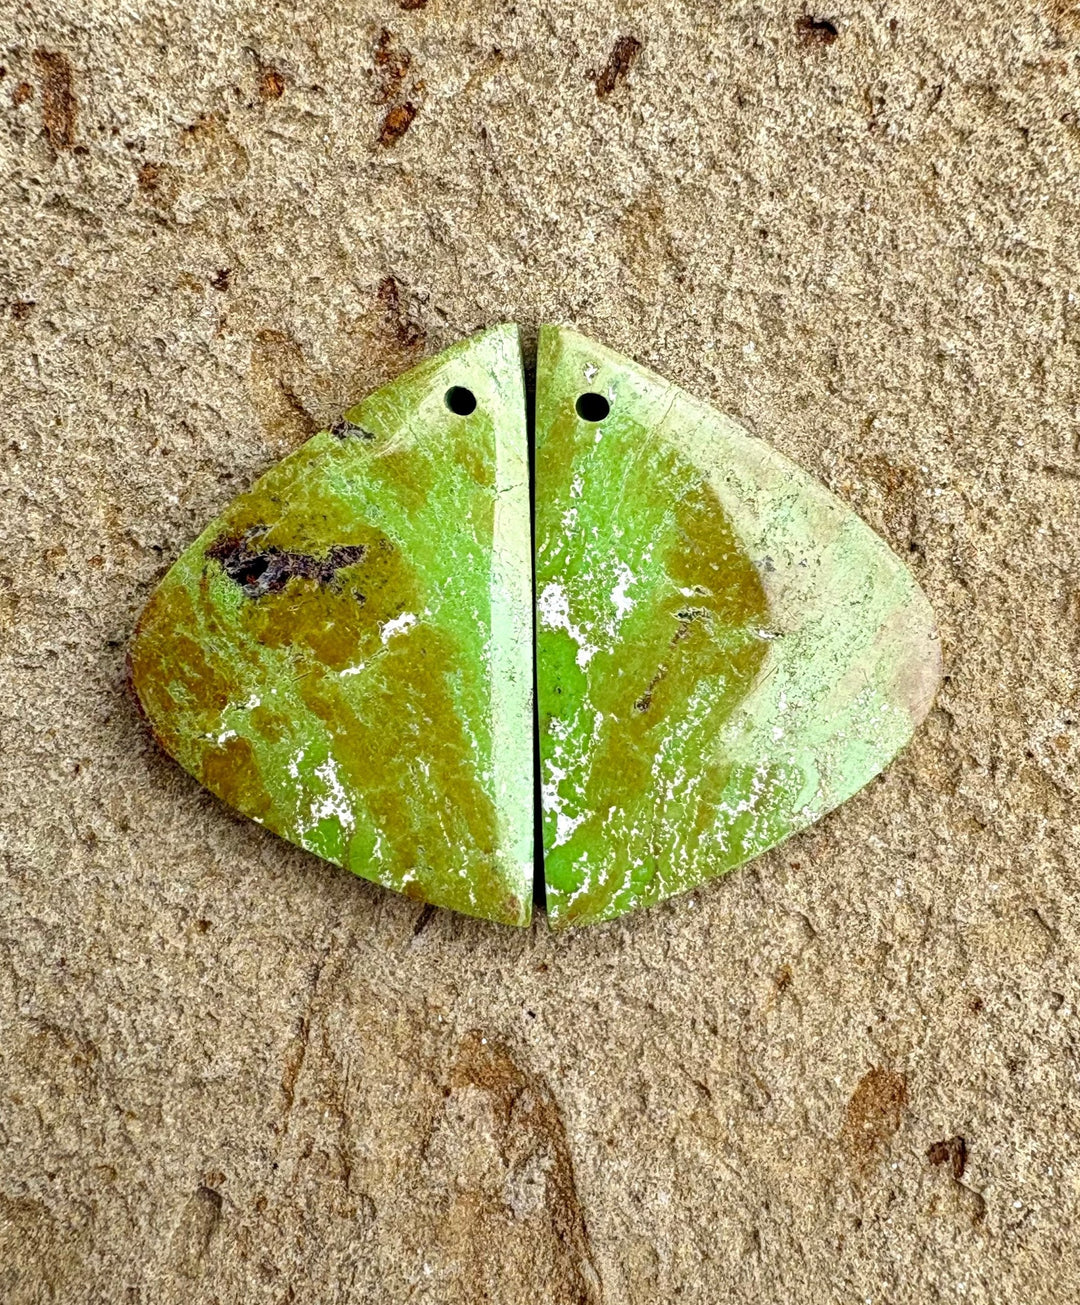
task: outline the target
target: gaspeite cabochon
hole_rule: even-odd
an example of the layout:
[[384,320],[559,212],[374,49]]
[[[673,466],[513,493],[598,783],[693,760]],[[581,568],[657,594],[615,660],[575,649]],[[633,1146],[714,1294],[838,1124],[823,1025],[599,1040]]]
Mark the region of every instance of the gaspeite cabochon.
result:
[[262,477],[178,559],[148,603],[132,646],[134,688],[161,744],[215,794],[284,837],[367,878],[427,902],[505,923],[529,923],[533,888],[533,678],[536,674],[546,911],[553,926],[604,920],[692,887],[777,844],[859,790],[894,757],[928,710],[941,672],[931,609],[908,570],[851,510],[767,444],[647,370],[564,327],[542,327],[537,361],[534,504],[530,507],[526,407],[518,329],[501,324],[461,342],[379,390]]
[[170,569],[142,616],[131,654],[133,684],[161,744],[213,793],[275,832],[328,860],[429,903],[511,924],[529,923],[533,891],[532,607],[529,491],[522,358],[517,328],[503,324],[482,332],[418,366],[349,410],[335,429],[315,436],[236,499]]
[[598,921],[652,903],[744,862],[817,819],[860,789],[903,747],[928,710],[940,677],[940,651],[930,606],[905,566],[847,506],[764,442],[658,376],[567,328],[543,327],[537,352],[536,519],[537,669],[547,911],[553,924]]

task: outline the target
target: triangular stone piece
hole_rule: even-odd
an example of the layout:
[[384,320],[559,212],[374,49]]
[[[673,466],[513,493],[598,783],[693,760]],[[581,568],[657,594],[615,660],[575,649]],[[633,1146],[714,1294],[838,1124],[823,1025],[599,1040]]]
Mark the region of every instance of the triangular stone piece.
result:
[[693,887],[780,842],[856,792],[889,763],[928,711],[941,671],[933,613],[910,573],[879,537],[833,495],[768,445],[644,368],[566,328],[541,330],[537,368],[535,506],[538,700],[547,910],[554,926],[604,920]]
[[506,324],[486,330],[423,363],[351,409],[334,430],[318,434],[234,501],[170,569],[143,613],[131,654],[132,683],[160,742],[181,764],[220,798],[289,840],[378,883],[432,904],[511,924],[528,924],[532,899],[532,605],[528,472],[522,361],[517,328]]

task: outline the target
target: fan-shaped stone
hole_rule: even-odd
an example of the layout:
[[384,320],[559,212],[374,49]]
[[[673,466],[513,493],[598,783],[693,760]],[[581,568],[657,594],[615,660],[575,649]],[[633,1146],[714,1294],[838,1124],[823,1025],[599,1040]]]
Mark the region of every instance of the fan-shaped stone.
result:
[[171,568],[142,615],[131,655],[132,681],[157,736],[167,750],[216,795],[282,836],[365,877],[430,903],[508,923],[528,923],[532,898],[531,556],[524,394],[518,329],[499,325],[454,346],[365,399],[334,430],[317,435],[232,503]]
[[889,762],[927,712],[938,683],[941,658],[930,607],[908,570],[851,510],[772,448],[654,374],[568,329],[543,327],[539,340],[536,414],[536,530],[537,672],[547,909],[553,925],[607,919],[696,885],[778,843],[856,792]]

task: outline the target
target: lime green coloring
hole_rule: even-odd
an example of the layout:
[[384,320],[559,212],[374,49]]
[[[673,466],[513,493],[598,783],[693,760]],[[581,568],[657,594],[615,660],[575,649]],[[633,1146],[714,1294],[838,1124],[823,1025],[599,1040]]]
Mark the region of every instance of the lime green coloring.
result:
[[[647,370],[564,327],[542,327],[537,367],[535,481],[530,505],[525,395],[518,328],[502,324],[461,342],[368,397],[240,495],[176,562],[146,605],[131,650],[132,683],[159,742],[207,788],[250,818],[317,855],[415,899],[508,924],[530,923],[534,873],[533,808],[540,797],[547,915],[553,927],[606,920],[694,887],[775,845],[849,797],[888,764],[927,712],[940,676],[940,653],[930,607],[907,569],[850,509],[762,441]],[[533,775],[534,731],[539,730],[540,775]]]
[[143,613],[131,653],[132,681],[156,735],[168,751],[215,794],[278,834],[366,878],[433,904],[511,924],[529,923],[533,889],[532,611],[528,470],[522,361],[517,328],[500,325],[462,342],[375,393],[270,471],[232,504],[174,564]]
[[853,512],[776,451],[654,374],[566,328],[541,329],[537,369],[535,514],[536,518],[537,672],[546,895],[549,920],[555,926],[604,920],[682,892],[757,855],[820,817],[866,784],[905,744],[929,707],[941,673],[939,648],[930,607],[907,569]]

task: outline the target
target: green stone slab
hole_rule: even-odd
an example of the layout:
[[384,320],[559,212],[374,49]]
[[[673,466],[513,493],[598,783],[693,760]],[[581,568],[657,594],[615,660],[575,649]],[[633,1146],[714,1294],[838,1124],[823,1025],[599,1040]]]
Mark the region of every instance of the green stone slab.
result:
[[[541,329],[537,369],[535,492],[538,698],[547,910],[553,926],[600,921],[658,901],[738,865],[820,818],[875,777],[906,743],[928,710],[940,679],[940,652],[931,608],[906,567],[849,508],[767,444],[649,371],[566,328]],[[600,395],[611,407],[600,422],[577,415],[582,394]]]
[[[428,903],[519,926],[529,923],[532,897],[532,606],[528,472],[522,361],[517,328],[505,324],[486,330],[418,366],[357,405],[333,431],[319,433],[240,496],[173,565],[143,612],[131,653],[132,682],[158,739],[178,761],[216,795],[277,834],[364,877]],[[451,411],[446,397],[453,386],[473,392],[476,410],[466,416]]]

